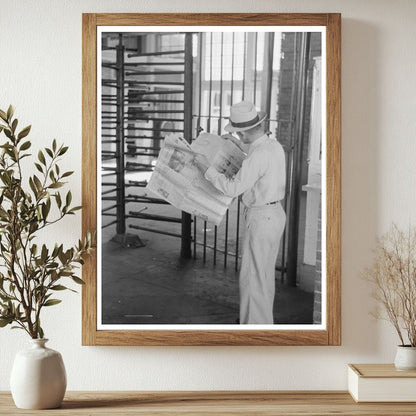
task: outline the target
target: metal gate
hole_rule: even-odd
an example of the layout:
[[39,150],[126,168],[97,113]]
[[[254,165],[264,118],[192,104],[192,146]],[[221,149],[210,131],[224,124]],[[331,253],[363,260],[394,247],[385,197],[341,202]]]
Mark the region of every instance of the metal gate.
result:
[[[190,143],[202,131],[218,134],[223,133],[231,105],[244,99],[252,101],[269,114],[267,129],[280,140],[286,135],[283,143],[287,157],[288,194],[285,200],[286,211],[290,212],[289,226],[285,234],[278,265],[283,277],[286,270],[287,253],[296,250],[298,242],[298,213],[295,209],[298,203],[302,167],[300,163],[304,141],[305,98],[307,93],[309,42],[307,33],[294,38],[293,82],[290,91],[284,92],[290,101],[290,114],[284,119],[278,119],[280,67],[281,58],[280,41],[273,32],[149,33],[123,33],[103,35],[102,124],[102,155],[103,165],[102,196],[103,204],[102,215],[111,219],[103,228],[116,224],[116,238],[127,245],[141,245],[138,236],[127,233],[127,228],[136,230],[162,234],[181,239],[180,256],[197,258],[237,269],[240,255],[240,201],[236,199],[220,227],[213,227],[201,220],[184,213],[174,216],[161,209],[166,203],[147,194],[144,190],[165,135],[171,132],[182,133]],[[288,260],[295,269],[290,272],[296,281],[296,255]],[[290,127],[285,130],[281,128],[285,122]]]
[[[143,190],[151,173],[165,135],[171,132],[182,133],[187,140],[191,142],[192,96],[192,34],[150,33],[119,33],[116,40],[113,34],[103,35],[103,54],[108,51],[107,58],[103,59],[102,66],[107,76],[102,77],[102,154],[104,177],[115,177],[112,181],[102,181],[103,216],[116,218],[102,226],[107,227],[116,224],[116,240],[128,246],[140,246],[141,242],[137,235],[127,233],[127,223],[130,219],[128,228],[159,233],[182,239],[181,256],[191,258],[191,217],[185,213],[177,217],[155,213],[155,207],[168,204],[159,199],[147,195]],[[180,230],[174,232],[167,230],[163,227],[151,228],[147,225],[148,221],[166,223],[175,223],[180,225]],[[114,205],[104,205],[104,201],[114,201]],[[113,161],[108,167],[104,164]]]

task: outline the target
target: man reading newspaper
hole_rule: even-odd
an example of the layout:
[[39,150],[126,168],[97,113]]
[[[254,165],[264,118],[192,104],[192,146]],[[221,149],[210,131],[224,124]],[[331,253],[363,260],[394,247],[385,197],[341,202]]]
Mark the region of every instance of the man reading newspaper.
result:
[[155,167],[146,189],[167,201],[175,207],[212,223],[219,225],[231,203],[233,198],[225,195],[204,178],[202,174],[193,161],[195,154],[203,154],[210,165],[219,172],[228,177],[234,176],[239,170],[246,155],[236,142],[213,134],[207,133],[202,133],[190,144],[176,133],[166,136]]
[[249,145],[249,152],[240,169],[236,175],[231,177],[221,173],[211,165],[207,157],[201,154],[194,155],[194,163],[213,186],[226,196],[233,197],[241,195],[244,206],[245,230],[241,267],[239,279],[240,297],[240,324],[273,324],[273,307],[275,292],[275,266],[282,234],[285,226],[286,216],[280,202],[285,197],[285,157],[283,149],[278,141],[269,137],[265,132],[264,121],[266,117],[265,113],[256,111],[254,104],[245,101],[231,106],[229,123],[224,129],[231,133],[235,132],[243,143]]

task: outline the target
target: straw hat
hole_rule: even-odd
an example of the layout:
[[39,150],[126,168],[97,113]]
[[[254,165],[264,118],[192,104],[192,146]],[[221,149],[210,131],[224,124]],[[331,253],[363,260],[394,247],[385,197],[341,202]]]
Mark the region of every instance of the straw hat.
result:
[[262,111],[257,111],[253,103],[247,101],[243,101],[234,105],[230,109],[230,114],[229,123],[223,128],[229,132],[234,132],[245,131],[250,129],[258,125],[266,118],[267,114]]

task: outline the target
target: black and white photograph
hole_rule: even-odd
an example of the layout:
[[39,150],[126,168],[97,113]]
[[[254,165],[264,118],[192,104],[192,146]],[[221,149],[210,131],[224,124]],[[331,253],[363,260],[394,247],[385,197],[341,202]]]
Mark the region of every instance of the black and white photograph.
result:
[[326,82],[325,27],[119,27],[100,27],[97,36],[97,230],[98,234],[97,301],[98,329],[281,329],[324,329],[326,324],[326,277],[325,273],[326,187]]

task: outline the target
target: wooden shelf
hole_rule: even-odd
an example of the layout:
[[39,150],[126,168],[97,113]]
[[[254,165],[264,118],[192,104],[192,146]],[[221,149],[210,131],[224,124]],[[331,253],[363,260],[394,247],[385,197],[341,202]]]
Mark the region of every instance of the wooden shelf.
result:
[[394,416],[415,414],[415,403],[356,403],[347,392],[331,391],[315,391],[277,392],[273,391],[261,392],[244,391],[236,392],[213,392],[67,392],[62,407],[58,409],[43,411],[24,410],[15,408],[10,392],[0,392],[0,415],[37,415],[41,414],[49,416],[70,415],[114,415],[118,416],[135,415],[167,415],[171,416],[194,415],[260,415],[275,416],[312,415],[319,416],[336,414],[341,415]]

